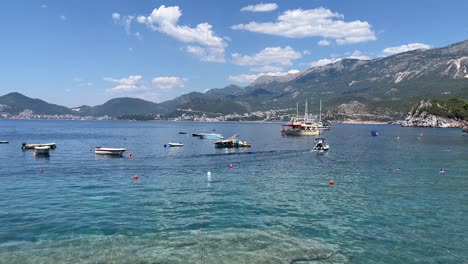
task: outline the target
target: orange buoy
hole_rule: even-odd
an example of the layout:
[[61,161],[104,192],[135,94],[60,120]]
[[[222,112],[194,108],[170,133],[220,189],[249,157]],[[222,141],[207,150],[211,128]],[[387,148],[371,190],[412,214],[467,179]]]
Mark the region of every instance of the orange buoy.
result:
[[229,167],[231,170],[233,168],[233,164],[230,164]]
[[139,178],[139,177],[136,173],[133,178],[135,179],[133,180],[138,180]]

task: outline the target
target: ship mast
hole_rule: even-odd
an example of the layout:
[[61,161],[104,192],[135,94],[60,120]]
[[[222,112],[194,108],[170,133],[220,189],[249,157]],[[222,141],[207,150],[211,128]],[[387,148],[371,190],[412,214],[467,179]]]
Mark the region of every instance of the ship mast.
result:
[[320,102],[320,109],[319,120],[321,123],[321,99]]
[[308,103],[306,98],[305,104],[305,108],[304,121],[306,121],[308,116]]
[[298,103],[297,101],[296,110],[296,118],[299,118]]

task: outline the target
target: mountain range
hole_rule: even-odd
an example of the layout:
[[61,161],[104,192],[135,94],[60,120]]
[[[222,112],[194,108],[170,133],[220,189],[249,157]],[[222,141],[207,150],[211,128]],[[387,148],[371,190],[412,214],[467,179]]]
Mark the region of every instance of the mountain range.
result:
[[11,93],[0,97],[0,111],[13,114],[29,109],[38,114],[67,114],[101,116],[106,115],[113,117],[130,114],[160,114],[170,116],[189,111],[195,111],[216,114],[242,113],[275,109],[294,108],[297,102],[302,106],[307,98],[309,102],[309,109],[313,112],[318,112],[318,101],[322,100],[325,111],[332,118],[359,118],[395,120],[404,116],[414,104],[423,99],[444,99],[452,97],[468,98],[468,40],[445,47],[410,51],[372,60],[344,59],[334,63],[307,69],[299,73],[282,76],[261,76],[250,85],[243,87],[232,85],[222,88],[210,90],[204,93],[192,92],[161,103],[155,103],[139,99],[126,97],[112,99],[101,105],[70,108],[47,103],[38,99],[32,99],[18,93]]

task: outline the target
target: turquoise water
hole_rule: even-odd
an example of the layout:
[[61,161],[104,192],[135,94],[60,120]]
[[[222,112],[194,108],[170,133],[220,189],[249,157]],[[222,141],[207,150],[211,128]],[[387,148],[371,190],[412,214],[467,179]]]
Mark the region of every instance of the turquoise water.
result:
[[[337,125],[323,134],[332,146],[328,153],[312,153],[313,138],[303,137],[296,138],[280,137],[280,124],[90,121],[18,121],[0,120],[0,140],[9,140],[10,144],[0,145],[0,250],[0,263],[411,263],[463,263],[468,261],[468,139],[457,129],[437,129],[405,128],[387,125]],[[227,136],[236,133],[253,145],[250,149],[217,150],[210,141],[191,137],[190,133],[214,130]],[[48,158],[34,157],[32,151],[20,151],[22,142],[56,142],[58,146]],[[133,157],[109,158],[95,156],[91,149],[98,145],[110,147],[126,147]],[[163,148],[169,142],[183,142],[184,148]],[[379,129],[380,137],[371,137],[368,130]],[[328,183],[332,179],[336,182],[332,189]],[[417,139],[418,132],[424,134],[423,139]],[[139,174],[139,180],[134,182],[133,175]],[[179,136],[180,130],[189,134]],[[438,174],[443,167],[445,174]]]

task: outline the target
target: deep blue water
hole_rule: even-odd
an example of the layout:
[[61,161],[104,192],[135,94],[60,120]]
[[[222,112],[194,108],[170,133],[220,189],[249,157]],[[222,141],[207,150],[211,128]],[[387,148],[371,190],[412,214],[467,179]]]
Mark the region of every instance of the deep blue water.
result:
[[[411,263],[463,263],[468,261],[468,137],[463,137],[460,129],[437,129],[405,128],[387,125],[336,125],[321,135],[327,138],[331,146],[329,153],[312,153],[313,137],[280,137],[280,124],[240,123],[131,122],[107,121],[22,121],[0,120],[0,140],[9,140],[10,144],[0,146],[0,263]],[[213,130],[228,136],[237,133],[252,144],[252,148],[228,150],[214,148],[211,141],[191,137],[190,133]],[[58,146],[47,159],[33,156],[33,152],[20,150],[22,142],[56,142]],[[97,157],[89,150],[98,145],[110,147],[126,147],[133,157],[115,158]],[[183,142],[184,148],[163,148],[169,142]],[[379,129],[380,137],[370,137],[370,129]],[[332,178],[336,185],[331,189],[328,183]],[[423,139],[417,139],[418,132],[424,134]],[[133,175],[139,174],[139,180],[134,182]],[[445,169],[445,174],[438,174],[441,168]],[[183,130],[188,135],[178,135]]]

